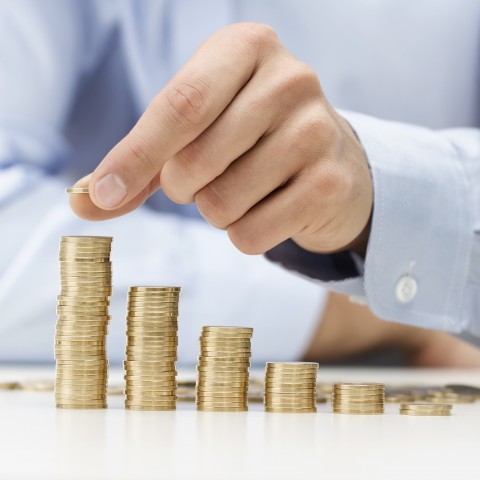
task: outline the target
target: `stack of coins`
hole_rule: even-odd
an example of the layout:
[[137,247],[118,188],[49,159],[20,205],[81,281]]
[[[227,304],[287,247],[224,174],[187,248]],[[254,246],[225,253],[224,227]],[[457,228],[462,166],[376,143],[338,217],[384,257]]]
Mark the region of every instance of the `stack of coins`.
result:
[[127,338],[126,359],[124,363],[125,371],[126,389],[125,408],[133,410],[174,410],[176,406],[176,368],[178,337],[178,310],[180,287],[131,287],[128,295],[127,318]]
[[108,365],[106,354],[106,337],[109,318],[108,309],[112,286],[112,277],[110,257],[112,237],[61,237],[60,249],[61,292],[58,298],[57,312],[58,316],[55,339],[56,379],[55,386],[55,397],[57,408],[106,408],[107,369]]
[[277,413],[316,413],[316,380],[318,367],[318,363],[310,362],[268,362],[266,365],[265,382],[264,403],[266,412]]
[[334,413],[368,415],[384,413],[385,393],[385,384],[362,384],[346,383],[344,384],[334,384],[333,389],[332,404]]
[[423,416],[448,416],[451,414],[452,406],[451,404],[432,404],[410,403],[403,403],[400,407],[400,415]]
[[198,376],[196,391],[196,401],[197,409],[201,411],[246,411],[248,407],[248,393],[249,371],[251,352],[251,339],[254,329],[245,327],[227,327],[207,326],[202,329],[200,340],[200,354],[197,368]]

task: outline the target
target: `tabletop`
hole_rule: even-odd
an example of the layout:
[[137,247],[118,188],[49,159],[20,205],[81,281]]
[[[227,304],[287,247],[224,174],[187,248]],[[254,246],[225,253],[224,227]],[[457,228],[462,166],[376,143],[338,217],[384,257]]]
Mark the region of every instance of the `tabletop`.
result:
[[[319,404],[317,414],[265,414],[261,404],[251,404],[247,413],[218,413],[196,412],[194,403],[179,403],[177,411],[165,412],[125,411],[121,396],[109,396],[109,408],[104,410],[56,410],[52,392],[14,390],[0,392],[0,479],[118,479],[321,479],[452,479],[480,479],[480,403],[455,405],[451,417],[411,417],[399,415],[399,404],[387,404],[385,415],[365,416],[331,414],[331,404]],[[407,384],[438,385],[457,383],[480,386],[480,372],[473,370],[360,369],[320,368],[318,378],[319,382],[384,382],[391,385]],[[0,381],[40,379],[53,379],[54,367],[14,366],[0,366]],[[111,382],[121,382],[121,371],[113,369],[110,376]],[[180,371],[180,378],[194,378],[193,371]],[[253,371],[252,376],[261,377],[261,371]]]

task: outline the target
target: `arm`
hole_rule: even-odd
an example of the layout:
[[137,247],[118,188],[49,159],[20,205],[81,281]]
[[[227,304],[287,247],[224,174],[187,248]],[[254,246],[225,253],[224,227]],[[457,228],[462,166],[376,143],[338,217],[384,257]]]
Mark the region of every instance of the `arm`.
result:
[[326,364],[338,361],[349,361],[359,355],[394,350],[402,353],[409,365],[419,367],[470,368],[480,368],[480,349],[462,340],[441,331],[421,328],[392,322],[386,322],[375,316],[368,307],[353,303],[344,295],[331,292],[324,310],[320,322],[304,355],[304,359],[308,361],[316,361]]
[[[222,29],[201,45],[188,64],[159,92],[133,130],[109,152],[91,176],[79,183],[90,187],[90,198],[71,198],[72,208],[83,218],[100,220],[122,215],[138,207],[160,186],[176,203],[196,202],[201,213],[212,225],[227,231],[233,243],[245,254],[265,253],[290,238],[290,246],[275,258],[294,269],[329,283],[330,288],[367,298],[374,312],[385,318],[429,327],[455,330],[480,328],[475,311],[478,307],[478,184],[478,131],[460,133],[455,141],[449,135],[346,113],[349,123],[330,106],[313,71],[290,56],[269,27],[252,24],[240,24]],[[371,219],[371,230],[365,262],[349,252],[364,252]]]

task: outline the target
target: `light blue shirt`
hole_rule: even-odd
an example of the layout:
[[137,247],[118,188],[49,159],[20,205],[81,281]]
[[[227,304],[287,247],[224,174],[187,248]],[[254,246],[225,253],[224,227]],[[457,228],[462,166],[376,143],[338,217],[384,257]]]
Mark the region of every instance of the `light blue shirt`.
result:
[[[201,41],[226,24],[239,21],[257,21],[271,24],[293,54],[316,69],[327,97],[350,121],[365,148],[373,176],[375,201],[371,235],[365,263],[357,259],[362,275],[330,283],[329,287],[368,302],[373,311],[383,318],[428,327],[457,331],[468,329],[480,334],[480,137],[479,73],[480,69],[480,0],[439,1],[435,0],[372,2],[368,0],[329,1],[243,0],[234,1],[208,0],[82,0],[0,0],[0,225],[0,307],[13,318],[3,322],[0,350],[13,354],[29,328],[34,358],[41,357],[52,332],[31,320],[35,306],[19,305],[15,293],[28,291],[37,306],[51,290],[30,278],[44,266],[36,256],[56,246],[59,234],[118,232],[117,238],[131,237],[131,226],[150,232],[150,239],[142,238],[142,254],[157,255],[157,238],[165,250],[176,254],[161,256],[165,273],[159,280],[187,282],[220,272],[208,272],[207,255],[197,270],[189,253],[207,227],[194,219],[178,222],[177,217],[153,215],[148,210],[99,226],[72,219],[67,212],[62,187],[94,169],[108,149],[125,134],[161,87],[188,59]],[[249,263],[252,275],[243,281],[245,299],[268,276],[281,276],[281,284],[295,289],[299,305],[305,304],[294,323],[288,317],[282,324],[296,354],[306,346],[317,315],[320,293],[316,286],[272,267],[260,257]],[[153,209],[196,218],[195,206],[177,206],[158,194],[148,202]],[[187,241],[183,248],[163,241],[154,231],[166,232],[172,220]],[[128,283],[159,279],[144,265],[145,276],[134,282],[131,264],[118,282],[126,290]],[[138,237],[124,243],[125,253],[135,247]],[[192,295],[191,314],[200,299]],[[257,307],[263,316],[275,314]],[[184,352],[195,349],[193,339]],[[225,258],[239,258],[229,250]],[[288,348],[279,340],[279,351]],[[283,303],[277,309],[290,311]],[[156,222],[166,222],[161,229]]]

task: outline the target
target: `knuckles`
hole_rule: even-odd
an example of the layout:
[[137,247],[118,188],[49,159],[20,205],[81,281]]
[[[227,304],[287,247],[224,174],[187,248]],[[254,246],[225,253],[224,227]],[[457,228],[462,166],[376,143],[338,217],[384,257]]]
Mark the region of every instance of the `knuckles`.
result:
[[259,237],[260,233],[252,231],[252,229],[248,229],[242,222],[237,222],[227,227],[227,232],[231,241],[240,252],[249,255],[257,255],[265,253],[266,249],[263,247]]
[[233,218],[229,206],[225,200],[226,196],[221,193],[215,181],[202,188],[195,196],[195,201],[200,212],[206,220],[217,228],[224,229],[230,225],[234,219]]
[[184,82],[174,84],[168,87],[165,94],[167,102],[166,106],[161,98],[158,99],[160,108],[167,108],[166,114],[168,119],[182,131],[201,125],[212,109],[212,101],[211,94],[205,82],[198,80],[195,84],[184,83]]
[[250,51],[254,51],[259,54],[265,51],[276,48],[280,45],[279,39],[274,29],[270,26],[265,24],[247,22],[245,23],[240,23],[226,28],[232,28],[235,34],[239,36],[238,40]]

